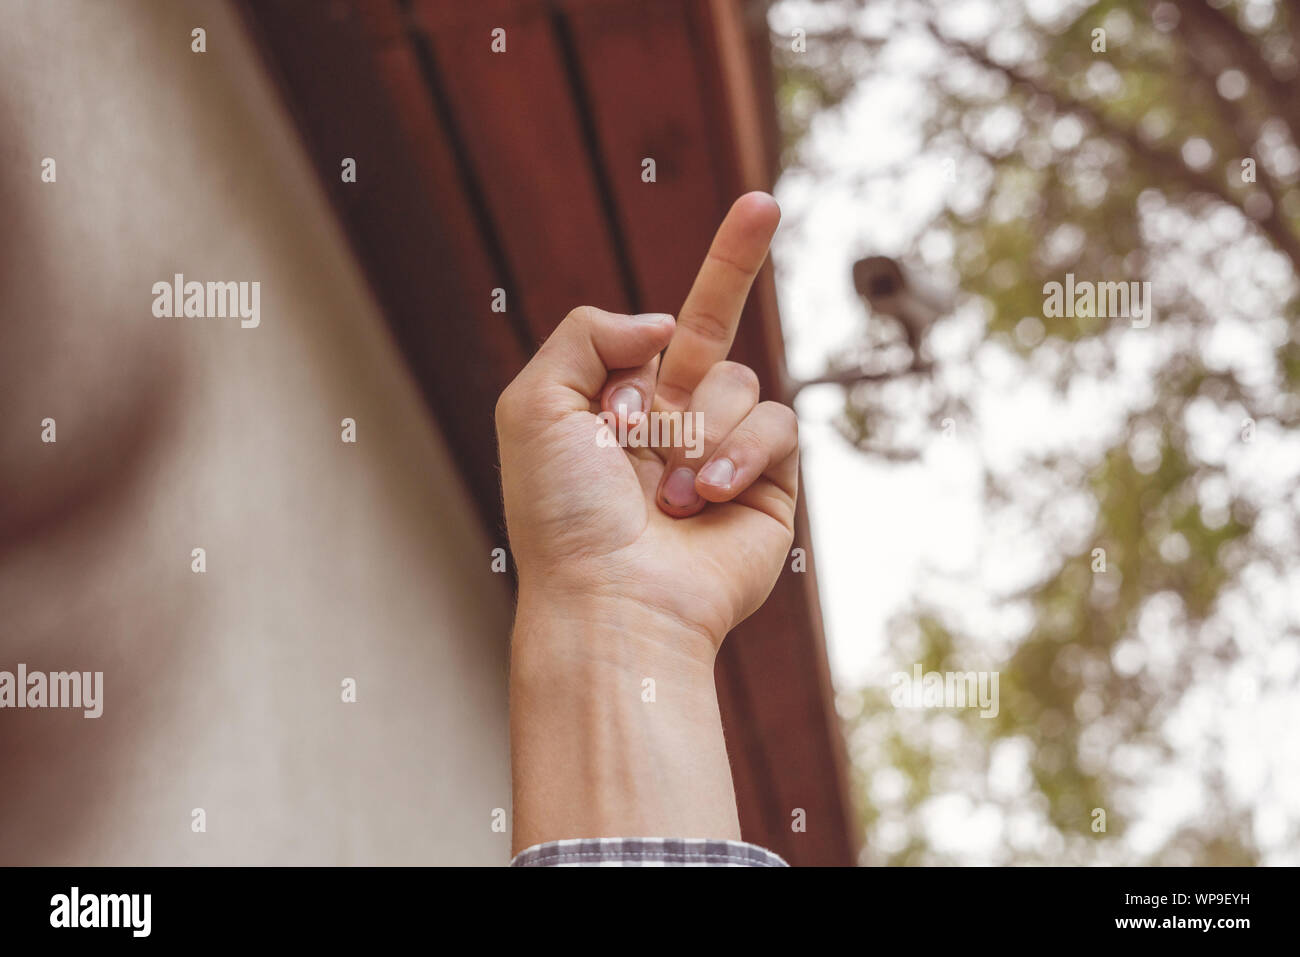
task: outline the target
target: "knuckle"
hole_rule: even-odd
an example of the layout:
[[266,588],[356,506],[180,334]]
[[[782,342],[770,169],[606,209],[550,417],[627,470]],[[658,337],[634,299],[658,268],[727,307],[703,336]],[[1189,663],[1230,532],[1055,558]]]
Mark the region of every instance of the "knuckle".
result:
[[733,432],[727,442],[733,453],[742,458],[752,458],[756,459],[764,457],[766,453],[765,443],[760,435],[747,427],[740,427]]
[[706,258],[715,266],[727,272],[744,281],[751,281],[754,271],[739,263],[710,249]]
[[727,359],[716,366],[717,374],[724,376],[736,387],[742,389],[750,394],[757,395],[759,391],[759,381],[755,372],[747,366]]
[[797,443],[799,431],[798,417],[791,407],[777,402],[769,401],[762,404],[768,414],[772,416],[774,421],[783,433],[788,433]]
[[679,325],[683,325],[704,339],[714,342],[725,342],[731,337],[731,330],[730,325],[714,313],[696,309],[686,316],[679,317]]
[[504,427],[511,425],[517,419],[520,400],[518,396],[518,386],[512,383],[504,389],[498,398],[495,406],[494,415],[498,431],[502,431]]
[[588,305],[580,305],[570,310],[563,321],[580,325],[590,325],[594,323],[595,319],[595,312],[593,307]]

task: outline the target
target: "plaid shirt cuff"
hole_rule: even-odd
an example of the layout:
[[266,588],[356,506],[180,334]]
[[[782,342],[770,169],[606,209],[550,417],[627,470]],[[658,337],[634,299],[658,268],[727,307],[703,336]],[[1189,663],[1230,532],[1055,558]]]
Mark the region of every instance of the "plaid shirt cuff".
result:
[[737,841],[700,839],[648,838],[598,838],[561,840],[534,845],[520,852],[511,862],[512,867],[577,866],[720,866],[743,867],[784,867],[788,864],[777,855],[753,844]]

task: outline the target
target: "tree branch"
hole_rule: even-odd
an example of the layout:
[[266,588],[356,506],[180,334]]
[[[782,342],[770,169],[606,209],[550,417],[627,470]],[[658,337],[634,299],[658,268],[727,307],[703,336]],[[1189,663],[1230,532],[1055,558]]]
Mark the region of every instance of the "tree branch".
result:
[[[1030,89],[1050,102],[1057,112],[1075,114],[1086,120],[1108,138],[1119,141],[1136,158],[1141,160],[1158,176],[1174,179],[1190,191],[1210,194],[1226,204],[1241,210],[1241,204],[1222,181],[1186,165],[1178,153],[1146,142],[1136,131],[1116,122],[1091,105],[1056,91],[1023,70],[996,62],[986,51],[969,43],[944,35],[931,20],[925,25],[938,42],[951,51],[964,56],[976,63]],[[1267,218],[1253,220],[1291,261],[1296,271],[1300,275],[1300,240],[1283,221],[1280,209],[1276,204]]]
[[[1198,55],[1195,46],[1197,39],[1204,41],[1204,37],[1195,37],[1194,30],[1185,26],[1195,18],[1189,17],[1183,24],[1182,30],[1187,37],[1186,58],[1192,71],[1200,77],[1204,93],[1213,103],[1221,121],[1238,141],[1254,151],[1260,139],[1262,124],[1249,116],[1240,102],[1227,100],[1217,91],[1217,75],[1210,64],[1202,57]],[[1282,202],[1280,184],[1267,168],[1256,161],[1257,185],[1269,199],[1271,210],[1280,210]],[[1222,11],[1206,8],[1217,15],[1222,16]]]
[[1300,143],[1300,92],[1294,84],[1279,79],[1264,60],[1258,46],[1246,36],[1227,10],[1213,7],[1201,0],[1178,5],[1178,9],[1184,18],[1183,24],[1194,24],[1201,37],[1225,50],[1232,65],[1241,70],[1265,99],[1271,112],[1286,124],[1293,142]]
[[871,372],[861,368],[852,368],[835,372],[829,372],[814,378],[794,383],[791,390],[791,398],[798,395],[804,388],[812,385],[833,384],[849,387],[860,383],[886,381],[904,378],[913,374],[928,375],[932,368],[931,363],[919,363],[898,370]]

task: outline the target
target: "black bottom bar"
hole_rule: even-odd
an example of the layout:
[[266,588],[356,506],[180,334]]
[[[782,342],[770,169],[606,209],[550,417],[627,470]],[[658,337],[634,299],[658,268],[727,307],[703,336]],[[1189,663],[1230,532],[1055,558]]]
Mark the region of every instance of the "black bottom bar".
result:
[[27,941],[89,947],[186,943],[292,942],[297,945],[341,942],[450,944],[468,931],[468,946],[489,945],[493,951],[532,948],[541,942],[583,942],[583,949],[616,949],[638,942],[668,946],[715,935],[733,942],[787,929],[813,945],[844,936],[869,951],[891,940],[928,949],[1106,939],[1182,947],[1194,941],[1232,948],[1294,929],[1294,869],[764,869],[592,868],[557,869],[201,868],[13,868],[0,871],[0,909],[6,944]]

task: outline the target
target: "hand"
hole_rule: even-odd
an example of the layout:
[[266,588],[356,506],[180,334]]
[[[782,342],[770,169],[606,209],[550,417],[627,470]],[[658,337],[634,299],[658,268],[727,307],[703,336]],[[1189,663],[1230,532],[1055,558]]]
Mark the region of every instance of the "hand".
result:
[[[501,397],[496,408],[506,519],[521,586],[511,650],[511,741],[515,851],[546,840],[607,836],[741,837],[713,675],[715,653],[728,631],[763,603],[779,574],[792,540],[798,469],[796,423],[790,408],[759,400],[753,371],[726,360],[746,297],[777,225],[779,210],[770,196],[753,192],[738,199],[721,226],[676,323],[667,315],[623,316],[584,306],[569,314]],[[702,434],[676,435],[690,447],[623,448],[614,443],[602,418],[613,414],[615,426],[632,426],[645,413],[691,413]]]
[[[749,289],[766,253],[780,216],[775,200],[761,192],[739,198],[721,225],[676,323],[667,315],[624,316],[585,306],[570,312],[499,399],[496,412],[507,525],[519,576],[521,609],[545,592],[549,610],[566,601],[586,607],[603,600],[632,604],[676,626],[671,632],[700,637],[711,656],[729,631],[759,607],[773,588],[792,542],[798,475],[797,425],[793,411],[775,402],[760,402],[757,376],[745,366],[726,361]],[[623,448],[598,440],[604,411],[632,428],[647,408],[654,413],[690,413],[702,431],[702,447]]]

